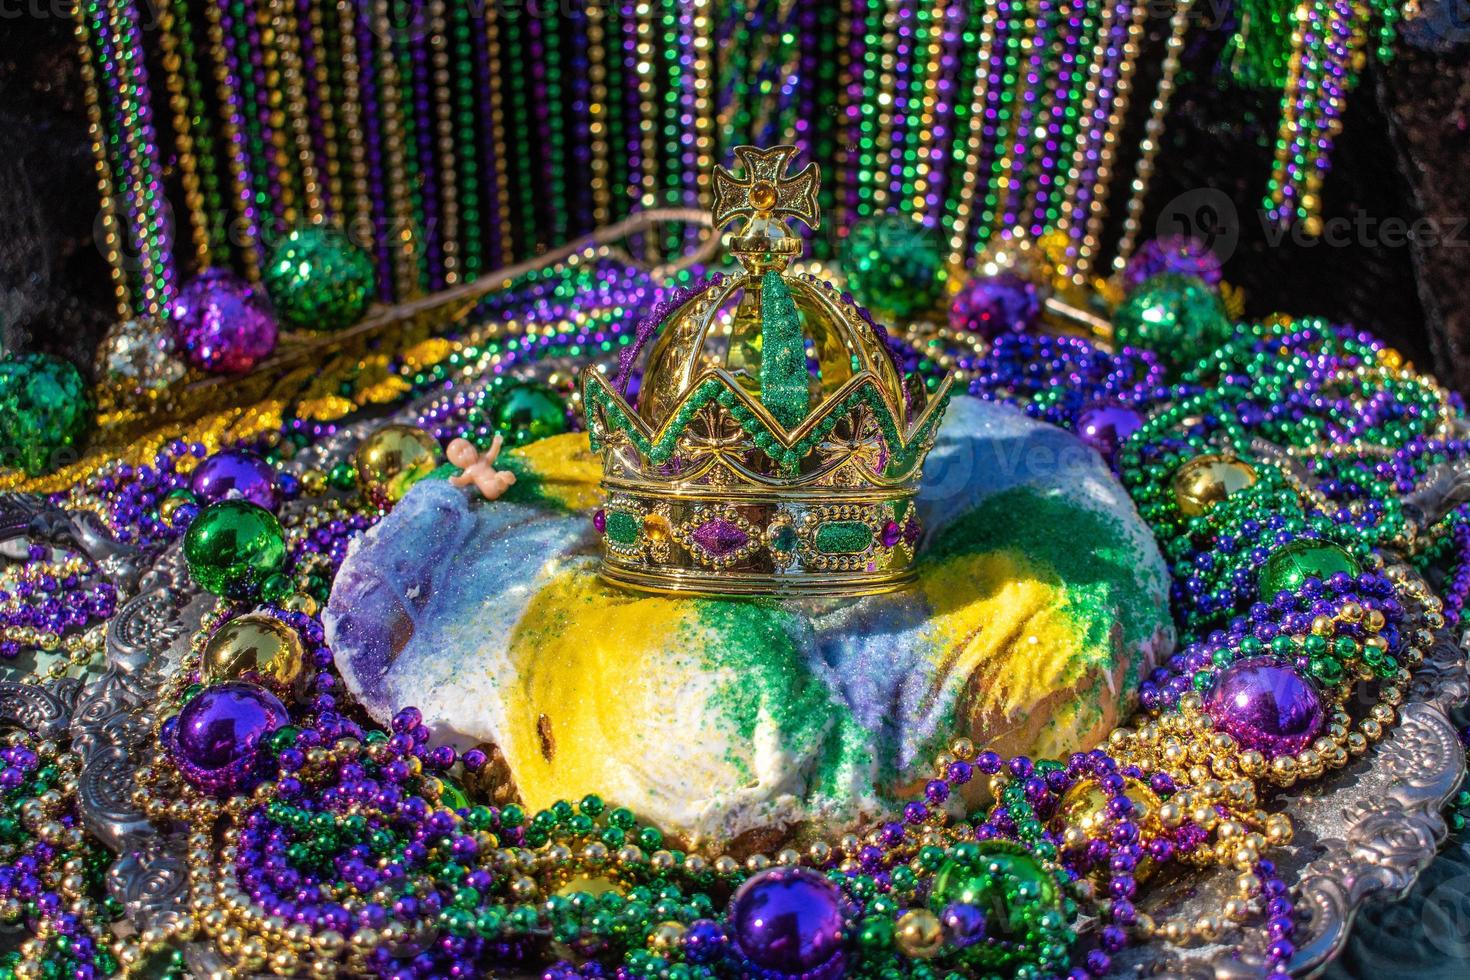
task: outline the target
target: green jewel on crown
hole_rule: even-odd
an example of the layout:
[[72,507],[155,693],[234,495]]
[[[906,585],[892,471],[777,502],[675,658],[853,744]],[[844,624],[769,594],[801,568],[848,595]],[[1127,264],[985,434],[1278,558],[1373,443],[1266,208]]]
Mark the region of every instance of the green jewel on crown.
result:
[[603,455],[605,506],[599,515],[604,577],[618,584],[651,591],[721,595],[855,595],[893,590],[909,581],[922,530],[914,502],[922,467],[951,391],[948,376],[930,393],[912,377],[907,384],[879,332],[864,313],[829,283],[788,269],[803,247],[787,219],[819,227],[817,165],[786,175],[795,147],[736,147],[742,175],[717,167],[712,182],[714,227],[745,219],[728,244],[741,269],[696,293],[659,323],[648,350],[637,407],[597,368],[583,374],[584,404],[592,447]]

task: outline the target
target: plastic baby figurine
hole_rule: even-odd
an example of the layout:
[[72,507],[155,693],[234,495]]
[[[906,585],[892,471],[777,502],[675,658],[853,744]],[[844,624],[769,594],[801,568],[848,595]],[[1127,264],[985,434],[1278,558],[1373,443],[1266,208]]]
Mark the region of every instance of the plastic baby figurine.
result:
[[496,433],[489,448],[483,455],[479,454],[473,444],[462,438],[453,439],[447,447],[447,455],[450,462],[464,471],[451,477],[449,482],[456,486],[465,486],[472,483],[486,500],[496,500],[506,492],[516,481],[515,473],[505,470],[495,470],[494,465],[503,444],[503,437]]

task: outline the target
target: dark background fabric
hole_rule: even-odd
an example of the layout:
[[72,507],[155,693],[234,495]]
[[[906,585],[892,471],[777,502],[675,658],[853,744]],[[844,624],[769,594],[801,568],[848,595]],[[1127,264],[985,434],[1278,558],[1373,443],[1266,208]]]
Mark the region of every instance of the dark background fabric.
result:
[[[1450,16],[1448,24],[1409,33],[1420,42],[1446,49],[1441,53],[1401,41],[1392,64],[1368,70],[1351,102],[1324,195],[1327,217],[1343,233],[1316,241],[1271,235],[1262,217],[1261,200],[1274,142],[1279,92],[1244,90],[1228,84],[1218,66],[1229,20],[1192,30],[1144,218],[1144,237],[1180,230],[1209,231],[1226,260],[1227,279],[1245,289],[1250,316],[1278,311],[1321,316],[1371,329],[1462,391],[1470,392],[1470,362],[1459,355],[1470,341],[1470,256],[1467,106],[1470,102],[1470,47],[1461,41],[1470,18]],[[8,7],[0,28],[0,335],[7,350],[37,348],[61,354],[84,366],[114,312],[105,262],[94,241],[97,192],[67,4]],[[1406,240],[1402,232],[1418,220],[1434,230],[1422,244]],[[1155,51],[1169,26],[1166,16],[1150,20]],[[1151,91],[1145,64],[1138,91]]]

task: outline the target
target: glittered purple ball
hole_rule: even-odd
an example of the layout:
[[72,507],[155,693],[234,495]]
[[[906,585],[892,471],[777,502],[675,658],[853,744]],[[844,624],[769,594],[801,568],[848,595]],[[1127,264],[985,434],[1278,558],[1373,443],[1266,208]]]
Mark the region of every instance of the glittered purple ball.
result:
[[210,268],[183,287],[169,309],[177,349],[195,366],[214,373],[242,373],[249,370],[274,349],[277,337],[277,324],[268,301],[262,292],[223,268]]
[[1084,408],[1077,418],[1077,433],[1082,440],[1097,451],[1106,459],[1111,459],[1125,440],[1142,426],[1143,418],[1140,412],[1127,406],[1107,403],[1100,403]]
[[213,791],[229,791],[243,786],[253,771],[261,743],[269,734],[289,721],[288,711],[279,699],[263,687],[245,681],[231,681],[205,688],[186,704],[180,713],[171,741],[172,754],[184,776],[196,786]]
[[1269,758],[1301,752],[1319,735],[1324,723],[1324,708],[1320,694],[1310,681],[1292,667],[1276,663],[1268,658],[1254,658],[1233,664],[1221,672],[1207,698],[1206,709],[1218,728],[1235,737],[1245,748],[1258,750]]
[[258,455],[247,451],[217,452],[198,466],[192,475],[191,490],[203,505],[227,499],[242,498],[268,510],[275,510],[278,502],[275,486],[275,474],[271,465]]
[[951,327],[993,339],[1007,332],[1024,332],[1036,326],[1042,310],[1042,298],[1036,285],[1015,273],[1006,271],[990,276],[979,276],[966,283],[955,296],[950,309]]
[[787,974],[801,974],[828,965],[841,950],[843,927],[840,894],[835,886],[815,872],[799,868],[779,867],[760,872],[746,881],[732,898],[728,919],[735,943],[742,955],[754,966]]
[[1128,262],[1124,271],[1125,286],[1128,291],[1158,274],[1174,273],[1198,277],[1211,286],[1218,286],[1222,279],[1220,258],[1202,241],[1194,237],[1176,234],[1145,242]]

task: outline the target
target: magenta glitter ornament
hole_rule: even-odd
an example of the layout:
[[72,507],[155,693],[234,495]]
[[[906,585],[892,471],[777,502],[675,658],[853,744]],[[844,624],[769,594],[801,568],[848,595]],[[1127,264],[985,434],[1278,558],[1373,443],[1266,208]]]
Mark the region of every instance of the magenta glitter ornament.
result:
[[954,329],[978,334],[990,340],[1008,332],[1025,332],[1035,327],[1042,311],[1042,298],[1037,285],[1013,272],[1004,271],[990,276],[978,276],[966,283],[954,297],[950,310],[950,324]]
[[1310,681],[1292,667],[1276,663],[1269,658],[1259,657],[1232,664],[1220,673],[1206,699],[1206,710],[1219,729],[1235,737],[1244,748],[1258,750],[1268,758],[1298,753],[1309,745],[1321,732],[1325,718],[1321,696]]
[[276,320],[263,293],[226,270],[212,267],[202,273],[183,288],[169,309],[177,350],[193,365],[209,372],[230,374],[246,372],[274,350],[278,332]]

